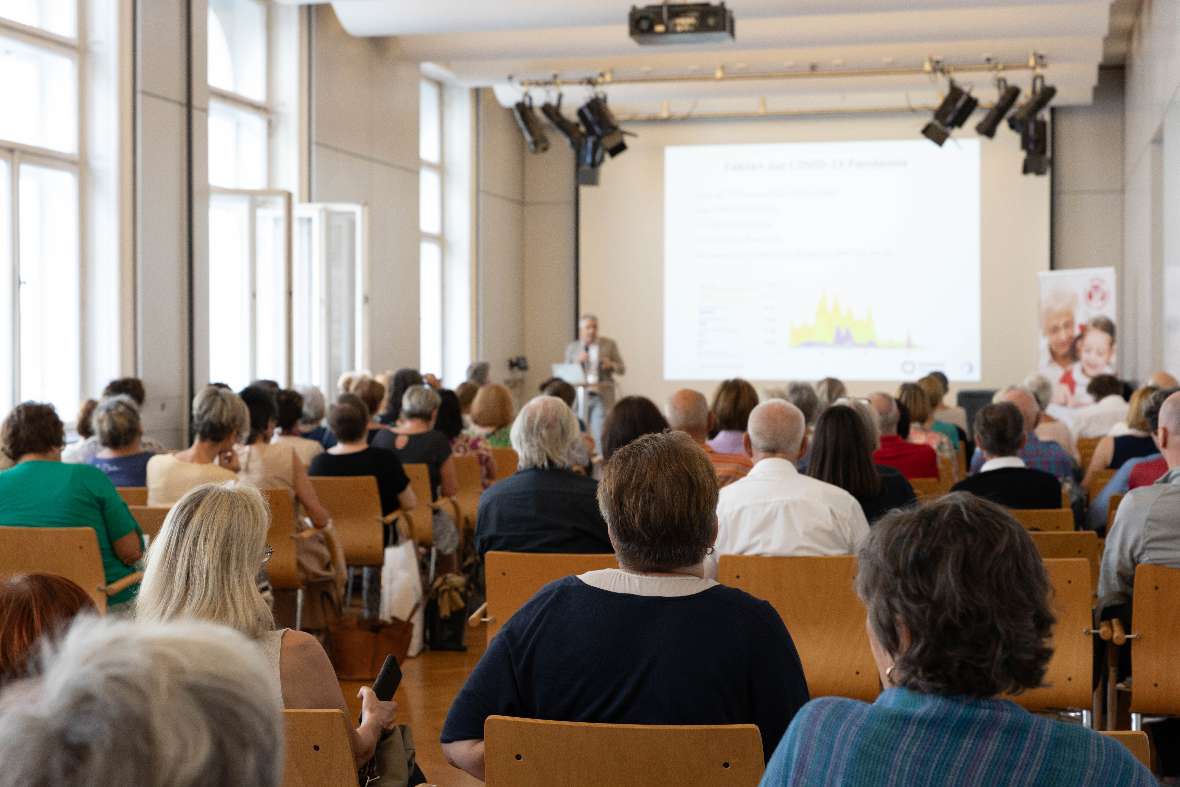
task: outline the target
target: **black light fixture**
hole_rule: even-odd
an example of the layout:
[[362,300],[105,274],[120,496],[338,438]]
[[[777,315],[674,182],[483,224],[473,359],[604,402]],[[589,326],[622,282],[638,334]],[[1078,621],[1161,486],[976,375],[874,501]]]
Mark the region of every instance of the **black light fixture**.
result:
[[559,95],[556,104],[547,101],[541,105],[541,112],[549,121],[567,140],[575,153],[579,152],[586,138],[586,134],[578,123],[563,115],[561,111],[562,96]]
[[609,108],[604,96],[596,95],[579,108],[578,117],[587,132],[592,136],[597,137],[602,147],[613,158],[626,150],[623,132]]
[[538,154],[546,152],[549,148],[549,141],[544,131],[543,125],[535,111],[532,102],[531,97],[526,94],[523,100],[516,103],[512,109],[513,116],[524,138],[530,153]]
[[579,185],[590,186],[598,186],[600,169],[605,157],[605,152],[598,137],[591,135],[584,135],[582,142],[577,152],[577,181]]
[[1000,123],[1015,104],[1019,97],[1021,91],[1019,87],[1013,85],[1009,85],[1005,79],[999,77],[995,82],[999,93],[996,102],[980,122],[975,127],[976,132],[982,136],[993,139]]
[[1045,119],[1037,117],[1024,124],[1021,131],[1021,146],[1026,155],[1022,167],[1022,174],[1044,176],[1049,170],[1051,162],[1048,147],[1048,124]]
[[948,92],[934,112],[932,120],[925,125],[921,131],[922,135],[941,147],[949,137],[953,129],[962,126],[978,106],[978,100],[967,91],[963,89],[952,78],[949,82]]
[[1055,87],[1044,83],[1044,75],[1038,74],[1033,78],[1032,93],[1029,98],[1009,116],[1008,121],[1009,127],[1014,131],[1021,132],[1024,126],[1046,108],[1055,96],[1057,91]]

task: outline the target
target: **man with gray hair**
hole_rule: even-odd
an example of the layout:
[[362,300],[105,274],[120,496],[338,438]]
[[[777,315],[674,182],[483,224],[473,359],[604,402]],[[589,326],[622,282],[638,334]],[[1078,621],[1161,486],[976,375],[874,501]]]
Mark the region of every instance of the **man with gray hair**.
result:
[[223,626],[196,622],[153,624],[109,618],[84,618],[77,620],[61,642],[44,649],[36,675],[8,685],[0,698],[0,787],[47,784],[76,785],[122,784],[149,787],[214,787],[231,784],[274,786],[282,782],[284,735],[281,695],[276,671],[268,665],[260,648],[241,634]]
[[877,414],[879,437],[879,446],[872,456],[875,464],[894,468],[900,472],[908,479],[939,477],[938,458],[934,449],[928,445],[910,443],[900,437],[898,433],[900,418],[900,410],[897,401],[887,393],[879,392],[870,395],[869,402]]
[[712,463],[716,473],[719,487],[724,487],[737,480],[746,476],[753,465],[749,457],[743,454],[732,454],[716,452],[707,442],[708,436],[713,427],[715,418],[704,395],[694,389],[680,389],[670,397],[667,408],[666,416],[670,429],[687,433],[704,451]]
[[1107,535],[1098,587],[1099,606],[1105,619],[1116,615],[1126,621],[1130,611],[1136,567],[1141,564],[1160,564],[1180,569],[1180,530],[1175,526],[1180,517],[1180,392],[1169,395],[1160,408],[1155,438],[1169,471],[1153,485],[1130,490],[1118,508],[1114,523]]
[[579,319],[579,337],[568,344],[564,354],[564,363],[580,365],[585,376],[584,382],[588,385],[585,417],[589,430],[597,445],[602,445],[602,430],[605,419],[615,402],[614,375],[625,375],[626,368],[616,342],[612,339],[600,336],[598,330],[598,319],[595,315],[586,313]]
[[713,558],[709,565],[715,576],[717,557],[722,554],[788,555],[852,555],[868,533],[868,524],[860,505],[854,497],[840,488],[799,473],[794,465],[807,449],[805,418],[798,408],[786,401],[772,400],[758,405],[751,413],[744,440],[745,448],[754,461],[754,467],[746,477],[721,490],[718,506],[719,533]]
[[481,556],[488,551],[567,553],[608,553],[613,551],[597,501],[597,482],[571,469],[571,451],[581,438],[577,419],[565,402],[554,396],[539,396],[527,403],[521,410],[512,426],[510,438],[519,459],[517,472],[488,488],[482,495],[478,509],[475,539],[476,552]]

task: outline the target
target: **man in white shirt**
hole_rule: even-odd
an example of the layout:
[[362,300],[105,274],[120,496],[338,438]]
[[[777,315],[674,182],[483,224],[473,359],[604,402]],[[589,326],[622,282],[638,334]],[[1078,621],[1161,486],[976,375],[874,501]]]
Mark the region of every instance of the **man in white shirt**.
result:
[[1092,379],[1087,387],[1087,393],[1093,397],[1095,404],[1072,410],[1055,405],[1051,414],[1060,420],[1066,421],[1075,440],[1081,438],[1099,438],[1107,435],[1114,426],[1128,417],[1128,402],[1122,397],[1123,385],[1114,375],[1099,375]]
[[746,477],[721,489],[718,507],[719,536],[706,569],[715,577],[719,554],[737,554],[813,556],[853,554],[868,533],[868,524],[858,500],[840,488],[803,475],[796,470],[795,463],[806,451],[806,427],[803,413],[791,403],[771,399],[752,410],[744,440],[746,452],[753,458],[754,466]]

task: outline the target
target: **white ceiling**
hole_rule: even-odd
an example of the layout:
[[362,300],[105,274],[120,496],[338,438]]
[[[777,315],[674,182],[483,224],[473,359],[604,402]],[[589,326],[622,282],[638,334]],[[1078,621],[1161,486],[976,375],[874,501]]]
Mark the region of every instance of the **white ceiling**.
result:
[[[504,104],[520,96],[513,79],[560,77],[571,82],[607,71],[618,81],[657,76],[712,76],[720,65],[727,74],[919,68],[928,56],[940,58],[950,66],[981,63],[988,55],[999,62],[1022,63],[1035,50],[1047,57],[1046,81],[1059,89],[1055,105],[1089,104],[1101,61],[1119,46],[1106,42],[1112,19],[1110,0],[728,0],[736,18],[736,41],[723,45],[639,46],[627,36],[628,0],[428,0],[333,0],[332,5],[344,29],[356,36],[394,36],[404,58],[432,66],[461,84],[494,88]],[[940,86],[926,74],[818,78],[680,81],[672,83],[612,84],[606,89],[615,112],[624,115],[778,111],[878,109],[928,105],[938,100]],[[993,93],[987,74],[963,74],[961,81],[972,85],[985,102]],[[1126,26],[1126,0],[1117,0],[1115,18],[1116,33]],[[1009,78],[1026,87],[1029,72],[1016,72]],[[583,97],[586,88],[570,87],[571,101]],[[302,3],[320,0],[284,0]]]

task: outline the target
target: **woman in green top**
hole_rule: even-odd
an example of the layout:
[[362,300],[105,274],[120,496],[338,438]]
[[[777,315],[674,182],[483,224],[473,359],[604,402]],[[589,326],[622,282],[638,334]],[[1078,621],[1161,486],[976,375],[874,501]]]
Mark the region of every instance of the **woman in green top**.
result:
[[[102,471],[90,465],[61,463],[65,429],[51,404],[26,402],[13,409],[0,428],[0,446],[16,466],[0,474],[0,526],[41,527],[90,527],[96,531],[106,583],[112,583],[134,572],[133,566],[143,553],[142,532],[114,486]],[[109,600],[113,606],[134,599],[136,586],[118,593]]]

